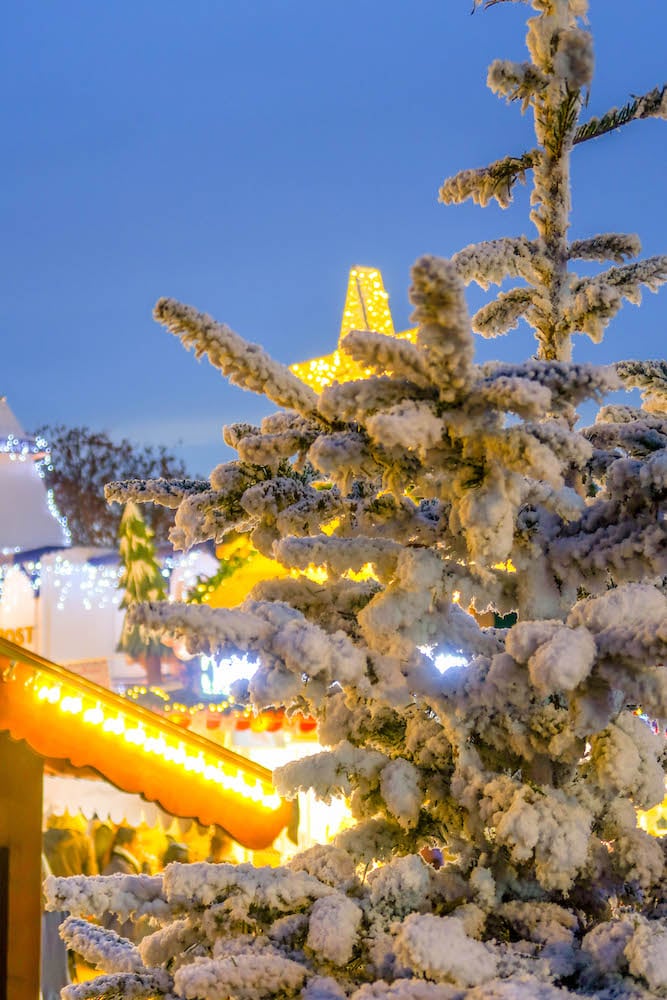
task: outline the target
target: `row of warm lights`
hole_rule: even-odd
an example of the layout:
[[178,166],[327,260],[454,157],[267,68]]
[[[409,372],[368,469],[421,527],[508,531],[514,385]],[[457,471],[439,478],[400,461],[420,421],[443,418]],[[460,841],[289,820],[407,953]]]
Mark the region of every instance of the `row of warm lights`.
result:
[[135,699],[142,695],[150,693],[155,695],[165,702],[170,700],[169,695],[160,687],[152,685],[148,687],[141,685],[134,685],[134,686],[125,690],[124,695],[130,698]]
[[223,699],[217,702],[202,702],[192,705],[186,705],[176,702],[171,702],[167,693],[158,687],[138,685],[126,690],[124,696],[136,701],[143,695],[151,693],[165,702],[164,709],[166,714],[173,713],[183,716],[194,716],[204,712],[213,717],[217,715],[230,714],[238,728],[239,723],[250,722],[250,727],[260,731],[266,729],[280,728],[289,736],[290,729],[301,732],[310,732],[315,726],[315,721],[311,718],[297,714],[287,717],[282,709],[270,710],[256,714],[250,706],[241,706],[229,699]]
[[62,713],[80,717],[85,724],[101,727],[103,732],[109,733],[142,750],[146,753],[162,757],[165,761],[218,785],[267,809],[275,809],[281,804],[277,794],[258,779],[248,780],[217,762],[213,763],[201,750],[196,754],[188,751],[182,742],[166,738],[156,730],[157,735],[153,735],[140,724],[133,724],[122,713],[105,711],[100,702],[86,706],[84,699],[76,693],[67,693],[60,684],[40,683],[35,677],[33,686],[37,700],[57,706]]
[[182,715],[195,715],[204,711],[214,714],[227,712],[230,708],[234,709],[234,714],[242,717],[249,718],[253,716],[253,709],[248,706],[240,706],[231,699],[222,699],[216,702],[200,702],[188,705],[175,701],[171,701],[166,693],[154,687],[147,689],[143,687],[135,687],[125,691],[123,696],[137,702],[140,697],[149,691],[164,701],[164,713],[172,712]]

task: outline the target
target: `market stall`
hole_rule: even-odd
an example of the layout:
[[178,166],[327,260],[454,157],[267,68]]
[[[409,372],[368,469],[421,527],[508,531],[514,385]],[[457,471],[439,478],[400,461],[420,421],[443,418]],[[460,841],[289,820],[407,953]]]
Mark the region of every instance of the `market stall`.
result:
[[[6,979],[8,1000],[38,994],[43,760],[98,774],[124,792],[139,794],[171,815],[190,818],[202,824],[223,826],[237,842],[251,849],[266,848],[293,818],[293,807],[276,794],[269,771],[254,762],[127,701],[114,693],[6,640],[0,639],[0,766],[3,776],[0,799],[0,973]],[[25,934],[26,926],[35,928],[33,934]]]

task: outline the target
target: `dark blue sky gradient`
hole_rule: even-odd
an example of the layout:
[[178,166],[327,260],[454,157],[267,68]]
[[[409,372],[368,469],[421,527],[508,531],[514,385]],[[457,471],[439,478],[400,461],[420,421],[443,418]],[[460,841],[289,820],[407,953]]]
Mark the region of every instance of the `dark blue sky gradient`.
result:
[[[105,4],[82,0],[8,4],[3,14],[1,53],[3,154],[0,160],[3,372],[0,387],[23,424],[84,424],[147,443],[165,443],[186,457],[191,473],[204,473],[230,454],[221,443],[220,426],[236,419],[256,419],[269,409],[260,398],[230,387],[206,362],[199,365],[150,316],[159,295],[174,296],[212,314],[287,363],[334,349],[350,265],[376,265],[383,273],[398,329],[408,326],[409,266],[424,251],[448,256],[470,242],[531,231],[525,189],[511,209],[439,206],[436,191],[445,176],[532,146],[532,120],[498,101],[485,87],[486,66],[494,57],[524,59],[524,4],[503,4],[470,17],[470,0],[360,0],[356,3],[325,0],[118,0]],[[667,122],[637,123],[575,151],[573,237],[606,230],[639,232],[647,255],[667,251]],[[588,113],[597,114],[664,81],[667,4],[660,0],[591,0],[591,20],[596,40],[597,70]],[[598,349],[581,337],[574,353],[579,359],[665,356],[667,293],[646,296],[642,310],[626,305]],[[480,357],[521,359],[534,351],[525,329],[496,342],[480,341]]]

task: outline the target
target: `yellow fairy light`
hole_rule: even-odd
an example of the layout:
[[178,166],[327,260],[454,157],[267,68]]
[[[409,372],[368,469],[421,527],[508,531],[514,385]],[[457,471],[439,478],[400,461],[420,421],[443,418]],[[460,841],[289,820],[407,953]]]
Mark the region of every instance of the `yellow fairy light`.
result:
[[638,811],[638,818],[639,826],[646,832],[656,837],[662,837],[667,836],[667,797],[663,802],[649,810],[645,811]]
[[141,746],[145,744],[146,740],[146,734],[140,726],[132,729],[126,729],[124,733],[124,739],[128,742],[137,746]]
[[83,721],[90,724],[99,725],[104,721],[104,714],[99,705],[98,705],[93,708],[87,709],[83,715]]
[[59,707],[61,711],[65,713],[78,714],[82,711],[83,703],[80,697],[65,696],[60,701]]
[[119,736],[124,733],[125,725],[122,716],[118,716],[117,718],[105,717],[102,726],[103,731],[113,733]]

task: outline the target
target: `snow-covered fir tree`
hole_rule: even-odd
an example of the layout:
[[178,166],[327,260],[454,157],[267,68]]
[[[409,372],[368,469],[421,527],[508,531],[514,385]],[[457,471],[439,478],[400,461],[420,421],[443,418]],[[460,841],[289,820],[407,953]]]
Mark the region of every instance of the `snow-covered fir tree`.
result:
[[[124,507],[119,528],[119,550],[122,569],[118,587],[125,591],[119,607],[126,610],[141,602],[166,601],[167,594],[162,570],[157,560],[152,531],[144,521],[138,504],[130,501]],[[148,685],[160,684],[162,679],[161,666],[163,653],[168,652],[156,635],[148,635],[137,625],[132,623],[126,613],[117,649],[140,662],[146,671]]]
[[[284,795],[311,787],[321,796],[348,795],[356,823],[331,844],[310,849],[277,871],[242,865],[170,865],[162,877],[50,881],[50,905],[72,912],[63,931],[68,944],[106,972],[105,977],[67,990],[73,1000],[95,996],[333,1000],[555,1000],[570,996],[645,998],[667,995],[666,844],[640,830],[635,810],[658,804],[664,794],[665,741],[636,712],[667,718],[667,363],[626,362],[606,368],[570,361],[572,338],[584,332],[597,341],[622,304],[667,280],[667,257],[626,263],[640,252],[637,236],[611,233],[569,242],[569,160],[575,145],[640,117],[667,117],[667,91],[657,90],[598,120],[579,122],[594,66],[584,0],[533,0],[526,63],[494,62],[488,74],[492,90],[534,112],[536,149],[460,174],[443,184],[441,200],[509,203],[514,182],[531,176],[534,235],[469,246],[449,260],[424,257],[413,268],[411,294],[418,331],[416,343],[364,331],[348,335],[343,348],[375,375],[361,381],[330,386],[319,396],[260,349],[191,307],[163,298],[156,307],[157,319],[236,384],[264,394],[283,409],[257,427],[234,424],[224,431],[239,460],[213,469],[209,482],[116,484],[108,493],[113,500],[151,500],[177,509],[172,541],[182,548],[235,531],[249,531],[257,549],[296,571],[326,566],[329,582],[316,584],[304,574],[261,583],[238,610],[146,603],[131,610],[132,624],[183,638],[192,652],[244,648],[260,661],[247,695],[258,709],[279,705],[317,715],[324,752],[280,769],[275,778]],[[537,357],[522,364],[476,364],[474,331],[492,337],[510,330],[522,317],[536,332]],[[136,948],[81,919],[104,911],[153,917],[156,930]],[[642,390],[643,406],[602,405],[593,427],[576,430],[576,407],[623,385]],[[517,282],[470,319],[463,286],[499,284],[509,278]],[[519,615],[510,629],[481,628],[468,608]],[[441,675],[431,657],[451,650],[466,663]],[[446,863],[437,871],[417,853],[427,845],[442,847]],[[595,277],[578,276],[573,267],[580,260],[603,265]],[[370,579],[351,578],[370,564]]]

